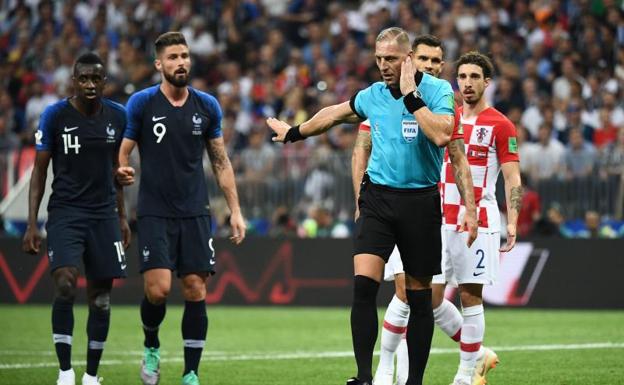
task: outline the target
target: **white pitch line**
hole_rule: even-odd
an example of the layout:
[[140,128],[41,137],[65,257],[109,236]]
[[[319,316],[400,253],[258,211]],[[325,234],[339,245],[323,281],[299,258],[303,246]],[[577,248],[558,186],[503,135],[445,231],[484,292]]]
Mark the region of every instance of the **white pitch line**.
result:
[[[258,353],[230,355],[224,352],[215,352],[217,353],[224,353],[216,356],[214,352],[206,352],[203,356],[203,361],[240,361],[273,360],[308,359],[323,358],[335,358],[352,357],[353,351],[340,351],[308,352],[302,351],[300,352],[266,353],[259,352]],[[573,344],[522,345],[512,346],[492,346],[491,348],[498,352],[533,351],[572,350],[601,349],[619,349],[624,348],[624,343],[605,342],[601,343]],[[25,369],[38,368],[57,367],[59,363],[55,362],[23,363],[14,364],[4,363],[0,363],[0,369]],[[446,354],[457,353],[458,348],[431,348],[431,354]],[[128,360],[101,360],[100,365],[121,365],[128,364]],[[175,356],[161,359],[162,363],[177,363],[185,361],[182,356]],[[86,361],[74,361],[75,366],[86,366]],[[126,352],[131,354],[126,354],[137,356],[137,361],[142,352]],[[115,355],[115,352],[110,352],[111,355]],[[5,350],[1,353],[9,352]],[[375,352],[376,356],[380,352]]]

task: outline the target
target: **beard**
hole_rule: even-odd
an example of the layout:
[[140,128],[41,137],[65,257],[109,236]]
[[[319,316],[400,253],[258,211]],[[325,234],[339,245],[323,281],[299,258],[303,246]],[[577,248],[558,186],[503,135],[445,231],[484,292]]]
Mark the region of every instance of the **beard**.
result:
[[184,87],[188,85],[189,80],[189,76],[187,72],[183,74],[177,73],[169,74],[165,72],[163,72],[163,74],[166,80],[174,86],[177,87]]

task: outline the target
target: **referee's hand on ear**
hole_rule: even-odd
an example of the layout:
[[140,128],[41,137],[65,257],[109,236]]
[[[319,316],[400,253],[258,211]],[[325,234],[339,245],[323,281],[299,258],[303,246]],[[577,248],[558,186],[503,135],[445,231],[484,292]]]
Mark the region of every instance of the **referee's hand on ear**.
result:
[[416,70],[410,56],[409,55],[401,65],[400,86],[400,90],[402,95],[406,95],[415,91],[416,87],[415,76]]

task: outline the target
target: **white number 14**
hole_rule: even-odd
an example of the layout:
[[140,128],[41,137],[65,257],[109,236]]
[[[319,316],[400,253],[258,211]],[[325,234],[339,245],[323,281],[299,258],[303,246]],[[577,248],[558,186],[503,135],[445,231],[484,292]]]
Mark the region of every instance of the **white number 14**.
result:
[[[73,136],[73,138],[71,134],[63,134],[62,137],[63,137],[64,147],[64,154],[68,154],[70,149],[72,149],[75,151],[75,155],[79,153],[79,149],[81,146],[78,140],[78,136]],[[75,141],[72,140],[75,139]]]

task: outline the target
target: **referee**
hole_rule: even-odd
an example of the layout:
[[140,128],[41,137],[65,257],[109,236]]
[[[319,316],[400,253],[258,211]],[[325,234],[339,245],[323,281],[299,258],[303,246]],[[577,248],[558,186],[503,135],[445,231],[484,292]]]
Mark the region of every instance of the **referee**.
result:
[[275,133],[273,140],[286,143],[321,134],[340,123],[356,123],[369,118],[371,125],[372,151],[367,170],[362,182],[358,203],[360,215],[356,222],[354,238],[354,296],[351,314],[351,324],[353,345],[358,371],[357,377],[348,380],[347,385],[372,384],[372,357],[378,330],[376,297],[385,265],[396,243],[400,252],[406,275],[406,293],[410,309],[407,338],[409,361],[409,374],[407,385],[420,385],[428,358],[433,330],[433,319],[431,299],[431,277],[441,272],[441,221],[440,198],[437,187],[443,158],[443,147],[450,141],[454,120],[454,101],[452,88],[448,82],[415,70],[409,38],[404,29],[392,27],[380,32],[376,39],[375,56],[383,81],[375,83],[353,96],[350,101],[324,108],[310,119],[299,126],[290,127],[287,123],[271,118],[266,122]]

